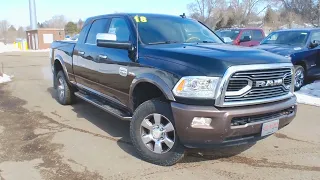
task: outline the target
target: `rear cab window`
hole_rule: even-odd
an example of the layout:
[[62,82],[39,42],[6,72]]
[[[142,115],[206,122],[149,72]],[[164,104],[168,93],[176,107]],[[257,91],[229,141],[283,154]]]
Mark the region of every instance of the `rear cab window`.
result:
[[241,35],[240,40],[242,40],[246,37],[244,36],[250,36],[248,37],[252,38],[251,31],[252,30],[243,30]]
[[311,39],[310,40],[311,42],[316,41],[314,40],[320,41],[320,31],[316,31],[311,34]]
[[260,30],[252,30],[252,40],[260,41],[263,40],[264,37],[262,31]]

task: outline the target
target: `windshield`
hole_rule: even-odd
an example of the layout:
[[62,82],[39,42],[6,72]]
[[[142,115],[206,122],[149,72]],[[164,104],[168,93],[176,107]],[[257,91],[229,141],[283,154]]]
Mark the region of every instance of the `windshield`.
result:
[[219,30],[218,32],[217,30],[217,35],[221,37],[222,38],[227,37],[231,39],[232,41],[235,40],[238,35],[239,35],[240,31],[238,30]]
[[214,33],[200,23],[195,20],[177,17],[178,18],[164,17],[157,17],[137,16],[133,16],[133,20],[138,23],[138,29],[141,40],[144,44],[153,44],[176,43],[223,43]]
[[298,45],[302,46],[306,43],[308,38],[309,32],[303,31],[282,31],[280,32],[274,32],[272,33],[261,42],[261,44],[277,44],[294,45]]

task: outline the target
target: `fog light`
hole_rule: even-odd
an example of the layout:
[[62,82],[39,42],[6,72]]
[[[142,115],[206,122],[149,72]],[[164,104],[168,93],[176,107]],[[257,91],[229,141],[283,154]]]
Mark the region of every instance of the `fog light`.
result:
[[210,126],[212,119],[210,118],[200,117],[196,117],[192,120],[191,127],[196,128],[213,128]]

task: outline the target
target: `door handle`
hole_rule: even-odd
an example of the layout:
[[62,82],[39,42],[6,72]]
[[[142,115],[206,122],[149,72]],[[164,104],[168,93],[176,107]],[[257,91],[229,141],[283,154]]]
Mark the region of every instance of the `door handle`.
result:
[[80,55],[84,55],[86,53],[83,51],[78,51],[79,56]]
[[104,55],[99,55],[99,58],[102,59],[108,59],[108,56]]

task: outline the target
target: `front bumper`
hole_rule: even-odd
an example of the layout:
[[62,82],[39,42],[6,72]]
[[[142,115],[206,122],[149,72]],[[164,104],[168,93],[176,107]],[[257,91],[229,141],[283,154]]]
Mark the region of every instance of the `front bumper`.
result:
[[[173,114],[175,122],[176,131],[182,144],[190,148],[209,148],[223,146],[231,146],[245,144],[257,141],[266,137],[261,137],[262,123],[274,120],[274,118],[269,119],[267,118],[260,121],[239,126],[231,126],[232,118],[256,116],[266,114],[271,114],[274,112],[278,112],[282,110],[290,109],[291,114],[284,114],[276,118],[279,119],[279,129],[280,129],[289,124],[293,120],[296,115],[297,109],[296,97],[294,96],[289,99],[272,103],[249,106],[224,108],[218,108],[210,106],[200,106],[186,105],[173,102],[171,104]],[[190,126],[194,117],[205,117],[213,119],[209,128],[194,128]]]

